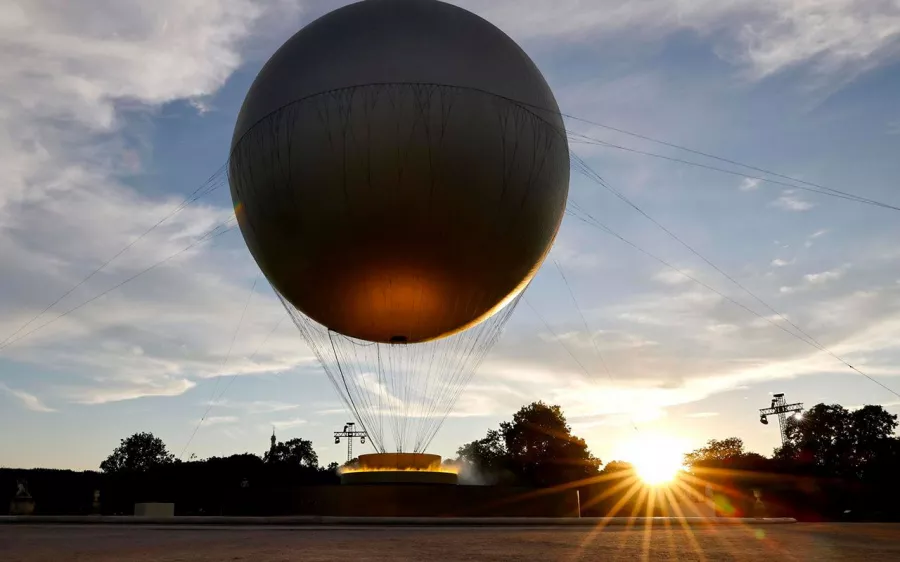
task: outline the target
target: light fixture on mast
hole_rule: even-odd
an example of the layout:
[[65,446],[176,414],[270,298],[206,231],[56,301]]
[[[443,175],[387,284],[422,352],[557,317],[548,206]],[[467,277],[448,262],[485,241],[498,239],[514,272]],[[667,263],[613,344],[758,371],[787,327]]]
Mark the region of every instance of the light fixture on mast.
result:
[[770,407],[759,410],[760,416],[760,423],[768,426],[768,416],[773,415],[778,415],[779,426],[782,443],[782,447],[786,444],[788,437],[786,433],[787,429],[786,424],[786,418],[788,413],[798,414],[802,413],[803,407],[802,403],[787,404],[783,393],[778,393],[773,396]]
[[352,450],[354,438],[359,438],[361,445],[365,444],[367,436],[365,431],[355,429],[355,422],[347,422],[342,431],[334,432],[334,444],[340,444],[342,438],[347,438],[347,462],[350,462],[353,458]]

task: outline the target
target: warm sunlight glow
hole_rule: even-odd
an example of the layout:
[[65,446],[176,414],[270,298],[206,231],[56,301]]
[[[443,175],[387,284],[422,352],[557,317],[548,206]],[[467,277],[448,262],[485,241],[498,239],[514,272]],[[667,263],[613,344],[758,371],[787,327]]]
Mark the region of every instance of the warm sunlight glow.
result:
[[625,446],[621,454],[623,459],[632,464],[639,478],[647,484],[655,486],[671,482],[683,468],[684,443],[679,439],[668,436],[644,434],[639,434]]

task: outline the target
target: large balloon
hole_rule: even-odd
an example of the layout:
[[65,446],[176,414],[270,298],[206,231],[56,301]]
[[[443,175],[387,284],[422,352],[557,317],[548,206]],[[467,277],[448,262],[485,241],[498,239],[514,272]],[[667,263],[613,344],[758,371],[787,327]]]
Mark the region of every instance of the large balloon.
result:
[[514,41],[490,23],[461,8],[433,0],[366,0],[328,13],[294,35],[270,59],[256,78],[241,108],[232,143],[229,177],[239,224],[247,245],[267,278],[285,300],[317,322],[340,334],[374,342],[421,342],[454,334],[489,317],[522,291],[547,255],[562,220],[568,190],[569,156],[564,128],[554,96],[536,66]]

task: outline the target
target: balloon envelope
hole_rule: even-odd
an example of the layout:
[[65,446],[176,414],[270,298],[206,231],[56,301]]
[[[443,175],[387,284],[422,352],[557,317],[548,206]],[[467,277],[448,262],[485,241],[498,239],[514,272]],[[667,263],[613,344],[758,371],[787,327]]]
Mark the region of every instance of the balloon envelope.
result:
[[228,174],[239,224],[248,247],[268,279],[285,300],[317,322],[340,334],[373,342],[419,342],[443,337],[479,323],[512,300],[529,282],[549,250],[563,216],[568,189],[569,157],[564,128],[553,94],[533,62],[510,38],[486,21],[462,9],[432,0],[367,0],[324,15],[289,39],[264,66],[246,97],[235,128]]

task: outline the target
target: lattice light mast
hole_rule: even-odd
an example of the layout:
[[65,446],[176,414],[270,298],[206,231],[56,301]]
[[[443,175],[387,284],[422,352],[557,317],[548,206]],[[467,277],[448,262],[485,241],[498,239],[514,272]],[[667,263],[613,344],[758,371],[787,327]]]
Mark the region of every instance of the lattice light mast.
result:
[[787,414],[800,414],[803,409],[803,404],[799,403],[787,404],[783,393],[778,393],[773,396],[770,408],[759,409],[760,415],[760,422],[765,425],[769,424],[767,416],[778,415],[780,433],[783,447],[787,441],[786,426]]
[[352,450],[354,439],[359,438],[361,444],[365,444],[367,436],[366,432],[361,430],[355,430],[355,422],[347,422],[342,431],[338,431],[334,432],[334,444],[340,444],[342,438],[347,438],[347,462],[349,463],[353,458]]

